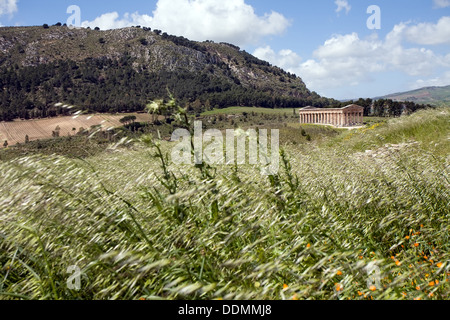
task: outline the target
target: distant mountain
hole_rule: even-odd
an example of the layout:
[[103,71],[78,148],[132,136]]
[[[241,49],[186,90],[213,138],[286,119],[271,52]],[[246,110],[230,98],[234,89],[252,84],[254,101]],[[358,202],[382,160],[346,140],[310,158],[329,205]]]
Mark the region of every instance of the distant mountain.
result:
[[382,99],[390,99],[396,101],[409,101],[421,104],[442,105],[450,105],[450,86],[445,86],[443,87],[428,87],[406,92],[392,94],[382,97],[375,98],[375,100]]
[[24,118],[44,117],[62,114],[67,111],[54,107],[55,103],[61,102],[97,112],[129,112],[143,110],[148,100],[166,98],[168,88],[182,104],[190,107],[193,112],[200,112],[206,109],[234,106],[254,106],[270,108],[286,108],[313,105],[322,108],[336,102],[308,90],[302,79],[255,57],[231,44],[208,41],[196,42],[148,28],[134,27],[105,31],[86,29],[71,29],[65,26],[44,26],[38,27],[0,27],[0,90],[0,120],[10,120],[17,117]]

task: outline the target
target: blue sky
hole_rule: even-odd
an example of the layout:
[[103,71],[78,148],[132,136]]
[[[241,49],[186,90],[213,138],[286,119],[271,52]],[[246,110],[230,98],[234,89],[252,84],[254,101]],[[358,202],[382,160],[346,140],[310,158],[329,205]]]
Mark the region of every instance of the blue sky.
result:
[[[239,45],[242,49],[298,75],[305,81],[309,88],[323,95],[339,99],[362,97],[371,97],[433,85],[450,85],[450,0],[341,0],[295,1],[280,0],[276,1],[260,0],[130,0],[126,1],[24,0],[0,0],[0,24],[5,26],[16,25],[26,26],[66,22],[70,15],[65,12],[70,5],[78,5],[81,11],[81,26],[98,26],[104,29],[117,28],[135,25],[147,26],[199,41],[207,40],[224,41]],[[372,16],[366,12],[371,4],[380,7],[381,29],[370,30],[367,26],[367,20]]]

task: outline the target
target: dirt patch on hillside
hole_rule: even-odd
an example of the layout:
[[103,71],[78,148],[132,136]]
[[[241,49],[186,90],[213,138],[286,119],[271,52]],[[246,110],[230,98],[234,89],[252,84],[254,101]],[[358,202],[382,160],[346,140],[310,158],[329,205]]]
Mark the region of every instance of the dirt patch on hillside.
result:
[[[127,115],[123,114],[116,115],[106,114],[98,114],[96,115],[83,115],[76,117],[69,116],[45,119],[4,122],[0,122],[0,148],[2,148],[5,140],[8,141],[9,146],[25,142],[25,138],[28,134],[29,141],[52,138],[52,134],[58,126],[60,136],[75,135],[81,128],[86,129],[100,125],[106,130],[108,128],[121,126],[120,119]],[[151,122],[151,116],[144,113],[142,114],[134,114],[137,122]]]

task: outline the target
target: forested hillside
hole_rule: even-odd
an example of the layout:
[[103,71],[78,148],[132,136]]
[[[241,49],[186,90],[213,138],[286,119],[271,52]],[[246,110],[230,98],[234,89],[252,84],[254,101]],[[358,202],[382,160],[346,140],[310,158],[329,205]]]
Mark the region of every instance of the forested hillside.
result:
[[270,108],[287,108],[308,106],[325,107],[337,102],[309,91],[300,78],[253,56],[231,44],[208,41],[200,43],[183,38],[169,35],[158,30],[137,27],[105,31],[86,29],[70,29],[64,26],[57,25],[49,27],[26,27],[0,28],[0,88],[0,120],[26,119],[52,116],[69,113],[67,109],[55,106],[58,101],[94,112],[131,112],[143,110],[149,100],[167,97],[169,89],[183,106],[188,106],[190,111],[198,113],[209,109],[233,106],[254,106]]

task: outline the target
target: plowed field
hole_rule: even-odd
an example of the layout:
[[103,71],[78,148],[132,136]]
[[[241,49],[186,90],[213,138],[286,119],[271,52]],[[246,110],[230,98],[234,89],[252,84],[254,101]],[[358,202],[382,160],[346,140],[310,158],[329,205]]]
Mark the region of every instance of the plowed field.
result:
[[[0,122],[0,148],[2,148],[5,140],[7,140],[9,147],[18,143],[24,143],[27,134],[29,137],[30,141],[40,139],[47,139],[52,137],[52,133],[58,125],[60,129],[60,136],[74,135],[81,128],[88,129],[92,126],[101,125],[106,129],[112,127],[121,126],[120,119],[127,115],[123,114],[116,115],[108,114],[98,114],[96,115],[83,115],[76,117],[69,116],[65,117],[59,117],[46,119],[28,120],[19,120],[11,122]],[[151,116],[147,114],[134,114],[137,118],[136,122],[151,122]]]

